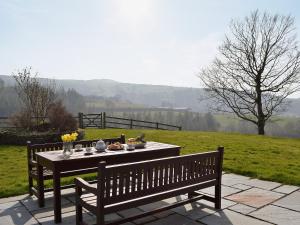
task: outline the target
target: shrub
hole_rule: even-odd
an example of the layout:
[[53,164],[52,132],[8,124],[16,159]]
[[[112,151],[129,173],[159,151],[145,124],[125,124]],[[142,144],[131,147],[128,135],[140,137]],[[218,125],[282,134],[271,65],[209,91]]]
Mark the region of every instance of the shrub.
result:
[[63,107],[62,101],[56,101],[58,102],[52,104],[49,109],[48,112],[48,116],[49,120],[50,128],[59,132],[65,132],[76,131],[78,126],[77,125],[77,120],[73,117],[71,113],[68,112],[64,106]]
[[[26,145],[27,141],[31,141],[31,143],[46,143],[57,142],[61,142],[61,136],[63,133],[51,131],[45,132],[29,132],[24,130],[16,129],[0,129],[0,144],[7,145]],[[77,130],[79,131],[75,131],[80,135],[78,135],[77,140],[81,140],[83,139],[85,134],[84,130]]]
[[12,116],[10,118],[10,122],[14,127],[26,129],[31,130],[31,129],[33,126],[32,119],[31,121],[31,116],[30,112],[26,111],[27,110],[23,110],[21,111],[16,113]]
[[85,130],[81,129],[78,129],[76,132],[78,133],[77,140],[81,140],[84,139],[85,135]]

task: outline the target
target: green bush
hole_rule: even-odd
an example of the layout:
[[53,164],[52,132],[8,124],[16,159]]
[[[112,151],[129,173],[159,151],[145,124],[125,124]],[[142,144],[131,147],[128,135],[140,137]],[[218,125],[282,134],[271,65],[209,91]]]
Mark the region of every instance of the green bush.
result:
[[[61,142],[61,135],[65,133],[63,133],[51,131],[45,132],[32,132],[16,129],[1,129],[0,132],[0,145],[5,145],[9,144],[10,145],[26,145],[27,141],[31,141],[31,143],[42,143],[57,142]],[[84,130],[78,130],[79,136],[78,134],[77,140],[80,140],[84,138]]]

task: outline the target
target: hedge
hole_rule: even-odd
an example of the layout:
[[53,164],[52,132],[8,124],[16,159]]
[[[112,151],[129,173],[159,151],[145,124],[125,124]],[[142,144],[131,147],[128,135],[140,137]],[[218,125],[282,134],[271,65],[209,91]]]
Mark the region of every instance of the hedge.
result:
[[[47,132],[33,132],[16,129],[0,129],[0,145],[26,145],[27,141],[31,141],[31,143],[42,143],[57,142],[61,142],[61,135],[65,133],[63,133],[51,131]],[[76,131],[79,133],[77,140],[80,140],[84,138],[84,130],[80,130]],[[67,133],[69,132],[64,132]]]

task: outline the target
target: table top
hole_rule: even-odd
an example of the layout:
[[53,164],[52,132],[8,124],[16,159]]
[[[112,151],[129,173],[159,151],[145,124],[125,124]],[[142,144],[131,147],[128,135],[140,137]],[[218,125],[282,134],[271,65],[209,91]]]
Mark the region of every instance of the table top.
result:
[[105,158],[110,156],[127,154],[126,155],[130,154],[134,155],[135,153],[139,153],[153,151],[158,151],[164,149],[180,149],[180,146],[162,143],[156,142],[147,142],[145,148],[141,149],[137,149],[129,151],[130,150],[123,150],[113,151],[107,150],[104,152],[97,152],[94,148],[92,151],[93,154],[89,155],[85,155],[86,151],[83,147],[83,151],[77,152],[75,152],[68,158],[67,159],[63,157],[62,150],[53,151],[39,152],[36,153],[37,158],[42,158],[45,160],[53,162],[64,161],[69,161],[81,159],[91,159],[104,157]]

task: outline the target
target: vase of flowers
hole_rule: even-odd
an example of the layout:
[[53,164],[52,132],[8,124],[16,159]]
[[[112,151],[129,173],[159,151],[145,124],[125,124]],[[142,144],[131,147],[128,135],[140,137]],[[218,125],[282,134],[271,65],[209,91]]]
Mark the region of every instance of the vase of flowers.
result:
[[63,142],[63,155],[65,158],[69,158],[73,153],[72,149],[73,151],[73,142],[77,139],[78,133],[75,132],[70,134],[65,134],[61,136],[61,138]]

